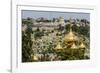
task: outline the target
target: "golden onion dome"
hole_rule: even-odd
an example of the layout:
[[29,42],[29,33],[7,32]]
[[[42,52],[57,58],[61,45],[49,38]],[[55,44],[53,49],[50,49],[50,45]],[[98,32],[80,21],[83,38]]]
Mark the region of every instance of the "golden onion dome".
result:
[[59,50],[63,49],[61,45],[60,44],[59,42],[55,48],[55,50]]
[[78,49],[76,45],[75,44],[74,42],[73,45],[72,44],[71,49]]
[[80,48],[86,48],[86,47],[82,42],[79,47]]
[[67,41],[74,41],[78,40],[78,38],[71,30],[67,35],[66,33],[64,40]]
[[38,57],[34,55],[33,59],[36,60],[38,60]]

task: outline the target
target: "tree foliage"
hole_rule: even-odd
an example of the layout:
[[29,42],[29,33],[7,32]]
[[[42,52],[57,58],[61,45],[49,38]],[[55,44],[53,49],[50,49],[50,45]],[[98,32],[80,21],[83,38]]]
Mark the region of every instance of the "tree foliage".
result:
[[28,22],[27,27],[28,28],[24,31],[22,31],[22,62],[28,62],[32,61],[31,53],[32,54],[33,53],[32,48],[32,42],[33,44],[31,37],[32,31],[30,22]]

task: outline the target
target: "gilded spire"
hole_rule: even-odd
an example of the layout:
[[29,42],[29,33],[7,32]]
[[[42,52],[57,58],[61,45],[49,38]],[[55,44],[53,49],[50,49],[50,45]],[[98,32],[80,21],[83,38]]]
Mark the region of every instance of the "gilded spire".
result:
[[74,42],[73,45],[70,47],[73,49],[77,49],[77,47]]
[[71,17],[69,23],[70,21],[70,32],[72,32],[72,27],[73,25],[71,21],[72,20]]
[[72,32],[72,24],[70,24],[70,32]]
[[60,43],[58,43],[55,49],[58,50],[63,49]]
[[85,48],[85,45],[82,43],[84,42],[82,42],[79,47],[80,48]]

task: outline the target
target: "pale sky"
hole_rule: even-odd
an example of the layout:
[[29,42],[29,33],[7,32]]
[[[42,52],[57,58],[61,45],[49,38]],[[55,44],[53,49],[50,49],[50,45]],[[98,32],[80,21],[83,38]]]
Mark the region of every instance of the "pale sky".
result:
[[69,19],[70,18],[75,19],[79,18],[77,19],[88,19],[86,20],[90,21],[90,13],[84,13],[76,12],[78,13],[74,12],[62,12],[48,11],[41,11],[27,10],[22,10],[22,18],[25,18],[30,17],[35,19],[38,18],[43,17],[48,19],[57,18],[61,16],[62,17],[64,17],[64,19]]

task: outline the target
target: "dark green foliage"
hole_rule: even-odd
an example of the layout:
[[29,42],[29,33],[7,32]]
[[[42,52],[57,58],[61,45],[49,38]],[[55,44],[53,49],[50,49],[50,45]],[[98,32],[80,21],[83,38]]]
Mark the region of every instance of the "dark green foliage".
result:
[[28,62],[32,61],[32,60],[31,56],[33,52],[32,51],[32,43],[33,43],[31,38],[32,30],[30,25],[28,23],[27,28],[25,31],[22,31],[22,62]]
[[91,36],[90,35],[90,32],[89,34],[90,30],[89,26],[84,26],[86,27],[81,26],[79,29],[79,33],[87,37]]
[[79,31],[79,27],[76,26],[78,25],[73,25],[72,28],[73,31],[78,33]]
[[34,34],[34,38],[37,39],[42,37],[43,35],[44,37],[44,32],[42,30],[41,32],[39,28],[38,27]]
[[70,24],[67,24],[65,27],[66,31],[69,31],[70,29]]

